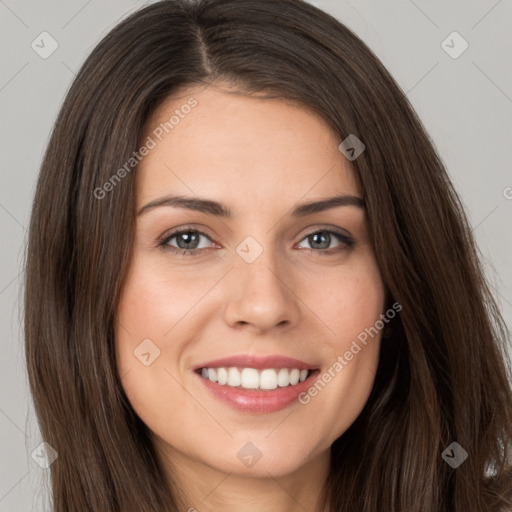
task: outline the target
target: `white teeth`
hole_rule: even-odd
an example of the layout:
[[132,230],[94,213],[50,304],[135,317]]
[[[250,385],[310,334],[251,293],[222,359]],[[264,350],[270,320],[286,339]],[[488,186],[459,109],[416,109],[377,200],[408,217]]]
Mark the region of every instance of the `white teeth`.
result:
[[224,368],[218,368],[217,372],[217,376],[218,382],[220,385],[224,385],[227,383],[228,379],[228,374],[226,369]]
[[257,370],[252,368],[243,368],[241,375],[241,387],[248,389],[257,389],[259,386],[259,375]]
[[246,368],[240,369],[236,367],[222,367],[218,368],[202,368],[201,375],[206,378],[221,385],[227,385],[233,387],[241,387],[247,389],[251,389],[272,390],[278,387],[285,387],[303,382],[308,376],[310,370],[289,369],[285,368],[275,369],[272,368],[259,370],[252,368]]
[[291,385],[295,385],[299,382],[300,374],[300,370],[296,369],[292,369],[290,373],[290,383]]
[[277,382],[278,386],[283,387],[285,387],[289,385],[289,371],[285,368],[281,368],[278,373],[277,376]]
[[263,369],[260,375],[260,388],[269,390],[277,388],[277,375],[275,369]]
[[241,385],[241,376],[239,370],[236,368],[232,367],[228,369],[228,381],[227,383],[229,386],[236,387]]

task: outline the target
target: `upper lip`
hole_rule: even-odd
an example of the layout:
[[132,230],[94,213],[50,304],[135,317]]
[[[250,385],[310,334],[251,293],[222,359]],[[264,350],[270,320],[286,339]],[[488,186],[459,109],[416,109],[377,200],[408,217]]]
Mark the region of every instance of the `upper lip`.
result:
[[289,368],[306,369],[308,370],[315,369],[315,366],[306,362],[293,358],[277,355],[264,356],[246,355],[237,355],[214,360],[203,363],[194,367],[194,370],[198,370],[204,368],[235,367],[264,369],[275,368]]

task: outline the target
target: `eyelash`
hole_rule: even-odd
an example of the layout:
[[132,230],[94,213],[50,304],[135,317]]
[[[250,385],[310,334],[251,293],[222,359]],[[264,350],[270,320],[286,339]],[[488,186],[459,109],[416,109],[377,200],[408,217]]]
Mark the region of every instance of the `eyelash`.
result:
[[[192,227],[185,227],[173,232],[159,240],[158,247],[162,247],[163,250],[170,251],[181,256],[196,256],[206,249],[181,249],[168,245],[169,241],[179,235],[185,233],[196,233],[205,237],[211,240],[211,237],[205,233]],[[341,245],[337,247],[329,249],[307,249],[307,250],[328,255],[340,252],[343,250],[349,249],[355,245],[355,241],[349,237],[338,231],[330,229],[318,229],[305,235],[301,241],[315,234],[321,233],[335,235],[341,243]]]

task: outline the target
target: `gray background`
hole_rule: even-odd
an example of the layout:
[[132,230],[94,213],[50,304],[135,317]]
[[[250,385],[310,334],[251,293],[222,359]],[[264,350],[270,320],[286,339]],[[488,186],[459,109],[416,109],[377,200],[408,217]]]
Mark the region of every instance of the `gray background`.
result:
[[[450,1],[390,0],[358,1],[326,0],[311,2],[339,18],[370,46],[403,88],[429,132],[467,209],[486,267],[486,271],[510,330],[512,323],[512,240],[510,227],[512,223],[512,87],[510,59],[512,52],[512,0]],[[2,47],[0,71],[1,152],[0,203],[0,239],[2,244],[0,270],[0,462],[0,512],[46,510],[40,483],[48,478],[48,471],[40,468],[30,456],[41,440],[31,408],[23,360],[21,313],[22,260],[35,181],[45,145],[62,100],[81,63],[99,40],[122,18],[145,3],[141,1],[112,1],[88,0],[34,1],[0,0],[0,39]],[[45,30],[59,43],[57,50],[44,60],[30,45]],[[448,55],[441,44],[455,30],[469,43],[469,48],[456,59]],[[461,41],[453,38],[446,40],[453,53],[461,48]]]

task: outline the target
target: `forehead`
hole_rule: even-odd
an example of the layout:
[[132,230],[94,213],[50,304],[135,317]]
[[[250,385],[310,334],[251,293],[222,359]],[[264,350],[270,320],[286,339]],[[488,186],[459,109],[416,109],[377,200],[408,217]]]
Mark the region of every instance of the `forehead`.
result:
[[164,193],[207,194],[230,203],[236,201],[261,205],[265,202],[285,201],[288,205],[305,198],[337,193],[361,195],[360,186],[350,163],[337,148],[341,140],[321,117],[310,109],[292,101],[234,94],[214,87],[189,87],[166,99],[147,121],[141,143],[151,139],[154,147],[140,162],[137,170],[138,192],[138,203]]

